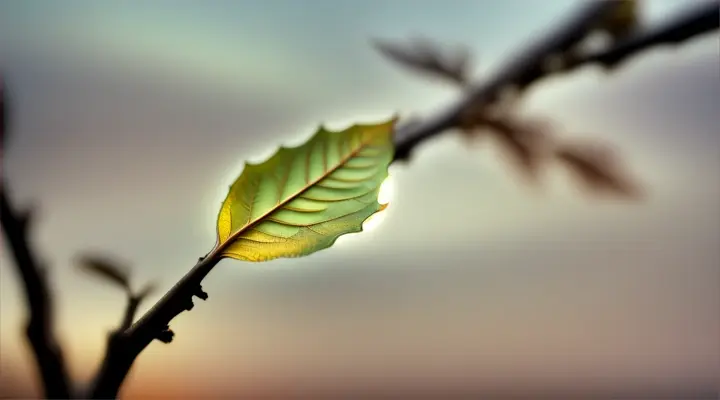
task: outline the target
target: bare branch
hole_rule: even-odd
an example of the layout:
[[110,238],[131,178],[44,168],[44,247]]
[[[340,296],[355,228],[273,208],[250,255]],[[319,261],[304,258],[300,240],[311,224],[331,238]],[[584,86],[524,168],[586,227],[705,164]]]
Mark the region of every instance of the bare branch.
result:
[[413,149],[421,143],[445,131],[460,127],[464,110],[492,106],[507,87],[514,87],[519,91],[525,90],[532,84],[556,72],[553,68],[548,68],[548,60],[555,58],[561,62],[561,71],[565,72],[581,66],[601,62],[609,65],[622,59],[626,59],[642,51],[661,44],[674,43],[718,29],[719,2],[711,2],[693,6],[691,11],[670,19],[661,26],[638,31],[604,51],[595,54],[568,60],[563,59],[567,52],[583,40],[610,13],[621,5],[622,1],[597,1],[585,3],[573,19],[501,67],[496,75],[480,86],[470,90],[457,102],[433,117],[425,119],[421,124],[406,125],[396,130],[396,160],[408,160]]
[[126,266],[122,266],[116,261],[106,256],[90,255],[79,256],[80,266],[89,272],[98,274],[103,277],[121,285],[124,289],[127,297],[125,310],[119,326],[108,335],[105,354],[101,365],[96,375],[95,384],[92,390],[93,397],[107,398],[109,394],[102,392],[104,387],[108,387],[106,378],[117,375],[114,368],[126,357],[127,345],[124,336],[124,332],[131,327],[140,304],[155,290],[155,286],[152,282],[147,284],[140,290],[134,293],[130,285],[130,270]]
[[7,183],[3,181],[3,186],[0,194],[2,227],[9,246],[14,257],[17,270],[23,282],[29,318],[26,328],[27,337],[32,348],[36,363],[39,369],[46,398],[59,399],[66,399],[70,397],[69,381],[61,349],[54,333],[54,318],[51,297],[45,278],[44,272],[39,265],[29,244],[28,231],[31,216],[30,212],[20,212],[11,205],[7,195]]
[[[12,205],[8,196],[8,188],[3,175],[2,183],[0,187],[0,218],[3,231],[15,261],[16,270],[23,282],[28,316],[26,332],[42,381],[45,398],[65,399],[70,397],[70,389],[68,376],[61,349],[54,332],[54,316],[52,308],[52,297],[46,281],[44,271],[40,266],[31,247],[28,233],[31,217],[30,211],[20,211]],[[0,101],[2,120],[0,120],[0,136],[4,143],[6,139],[8,128],[6,88],[0,76]]]
[[652,28],[645,29],[618,42],[610,49],[580,56],[579,58],[568,60],[567,70],[581,65],[597,63],[608,69],[612,69],[648,48],[660,45],[677,45],[691,38],[716,30],[720,27],[720,2],[714,1],[698,2],[691,8],[675,16]]
[[[194,308],[193,295],[205,301],[209,296],[202,290],[201,282],[221,259],[217,257],[205,257],[199,259],[198,263],[139,320],[124,332],[111,335],[109,340],[107,353],[93,389],[89,396],[94,399],[116,398],[124,379],[129,373],[134,361],[143,349],[156,339],[165,343],[170,343],[175,335],[169,328],[170,321],[184,311]],[[142,292],[148,292],[147,288]]]
[[[105,354],[101,366],[96,374],[93,387],[90,393],[91,398],[102,398],[104,399],[117,397],[122,383],[124,379],[129,373],[129,369],[136,355],[130,358],[127,353],[131,348],[124,333],[131,326],[138,308],[144,299],[152,290],[152,286],[148,285],[144,290],[135,295],[128,293],[126,306],[123,318],[118,328],[109,333],[107,341]],[[118,382],[116,377],[123,377]]]

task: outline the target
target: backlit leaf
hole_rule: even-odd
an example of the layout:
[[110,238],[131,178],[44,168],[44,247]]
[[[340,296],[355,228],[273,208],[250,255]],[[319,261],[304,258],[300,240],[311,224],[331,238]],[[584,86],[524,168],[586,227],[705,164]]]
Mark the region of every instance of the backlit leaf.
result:
[[388,174],[388,166],[392,160],[394,151],[392,137],[396,117],[387,122],[374,125],[355,125],[343,131],[333,132],[320,127],[316,134],[304,144],[293,148],[281,147],[272,157],[260,164],[246,164],[242,173],[232,186],[221,208],[218,219],[218,242],[212,255],[248,261],[265,261],[282,257],[301,257],[329,247],[343,234],[362,231],[362,223],[373,214],[386,208],[377,201],[380,186]]

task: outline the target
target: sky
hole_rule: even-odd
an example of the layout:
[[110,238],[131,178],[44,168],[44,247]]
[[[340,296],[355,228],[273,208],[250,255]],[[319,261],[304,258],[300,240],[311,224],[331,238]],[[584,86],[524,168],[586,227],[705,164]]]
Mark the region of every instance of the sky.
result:
[[[139,358],[123,391],[127,398],[154,396],[242,396],[268,387],[296,392],[312,388],[404,387],[551,388],[582,390],[605,388],[716,389],[720,368],[720,215],[720,115],[720,58],[717,33],[676,48],[652,50],[610,75],[591,67],[543,81],[526,94],[520,112],[554,121],[563,136],[601,138],[617,145],[631,168],[648,186],[650,197],[640,204],[589,199],[580,195],[561,170],[553,169],[541,191],[524,186],[491,143],[471,147],[453,131],[418,147],[409,163],[394,165],[382,195],[391,204],[371,230],[343,237],[331,248],[300,259],[282,259],[264,263],[221,262],[202,285],[211,297],[172,321],[173,344],[152,343]],[[429,116],[460,95],[453,89],[406,72],[383,59],[370,45],[370,38],[404,40],[419,35],[473,50],[478,81],[578,6],[572,1],[364,1],[127,1],[119,2],[8,0],[0,2],[0,68],[14,91],[13,134],[1,166],[17,203],[37,205],[34,243],[49,269],[57,302],[58,330],[74,379],[86,383],[101,359],[106,333],[121,319],[123,293],[78,272],[73,260],[86,251],[108,253],[131,265],[137,286],[152,280],[167,290],[215,245],[215,218],[230,183],[238,176],[245,161],[263,161],[280,145],[304,142],[322,122],[335,130],[357,122],[379,122],[394,114]],[[0,256],[0,389],[32,387],[34,376],[21,330],[24,310],[18,281],[4,242]],[[687,3],[668,0],[648,0],[642,6],[647,22],[656,22]],[[141,308],[144,312],[161,296],[162,289]]]

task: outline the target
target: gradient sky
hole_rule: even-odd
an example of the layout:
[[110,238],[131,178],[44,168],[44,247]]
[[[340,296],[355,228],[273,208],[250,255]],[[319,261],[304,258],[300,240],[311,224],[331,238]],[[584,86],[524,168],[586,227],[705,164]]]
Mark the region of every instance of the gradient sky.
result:
[[[720,211],[720,116],[720,66],[717,34],[675,49],[654,50],[609,76],[593,67],[548,80],[532,89],[522,106],[525,114],[552,119],[566,136],[602,137],[620,146],[631,168],[649,185],[651,196],[645,204],[606,203],[580,197],[561,171],[553,170],[542,193],[522,186],[491,145],[472,149],[450,132],[420,147],[409,164],[393,165],[386,195],[392,203],[375,230],[341,238],[334,248],[304,258],[252,264],[224,260],[203,283],[211,298],[172,322],[176,337],[172,345],[152,344],[141,356],[126,387],[127,395],[168,392],[157,384],[184,394],[237,393],[256,386],[351,385],[418,382],[441,385],[474,382],[480,385],[632,386],[655,385],[708,387],[720,373]],[[133,265],[137,284],[152,280],[167,289],[215,244],[215,217],[226,191],[246,160],[262,161],[280,145],[303,142],[322,121],[332,128],[384,119],[394,113],[424,115],[451,101],[458,94],[386,63],[368,44],[371,37],[402,39],[418,34],[449,44],[466,44],[475,52],[479,79],[572,8],[574,1],[295,1],[77,1],[5,0],[0,3],[0,66],[15,94],[14,132],[3,166],[15,200],[39,205],[35,241],[55,283],[60,334],[75,378],[86,381],[101,358],[105,333],[121,318],[122,294],[74,270],[73,257],[82,251],[106,251]],[[21,343],[22,306],[17,278],[3,243],[0,273],[0,325],[1,381],[28,382],[27,349]],[[685,2],[653,0],[644,4],[648,22],[658,21]]]

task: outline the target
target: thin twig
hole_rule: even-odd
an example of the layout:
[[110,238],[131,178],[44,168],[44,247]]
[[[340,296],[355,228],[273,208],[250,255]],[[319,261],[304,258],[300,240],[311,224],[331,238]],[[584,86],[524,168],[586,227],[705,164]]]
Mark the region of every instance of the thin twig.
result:
[[[101,399],[115,398],[119,392],[122,381],[110,381],[109,379],[122,375],[118,370],[119,367],[127,365],[128,355],[128,350],[127,341],[124,335],[125,331],[130,328],[138,308],[144,297],[145,296],[135,296],[128,294],[125,311],[120,324],[117,329],[111,331],[108,335],[105,354],[102,363],[95,376],[96,376],[94,383],[90,391],[90,398],[103,398]],[[129,374],[129,369],[123,372],[125,375]],[[126,368],[130,368],[132,363]],[[138,356],[136,354],[133,359]]]
[[122,361],[126,356],[127,350],[124,341],[124,332],[130,328],[140,305],[155,289],[154,284],[150,283],[137,292],[133,291],[130,282],[130,269],[115,259],[104,256],[86,254],[78,259],[79,266],[82,270],[100,277],[106,281],[121,287],[126,295],[126,306],[120,323],[117,328],[110,332],[107,339],[106,351],[90,392],[95,397],[107,398],[113,395],[102,391],[109,386],[105,378],[117,375],[113,372],[117,365],[123,365]]

